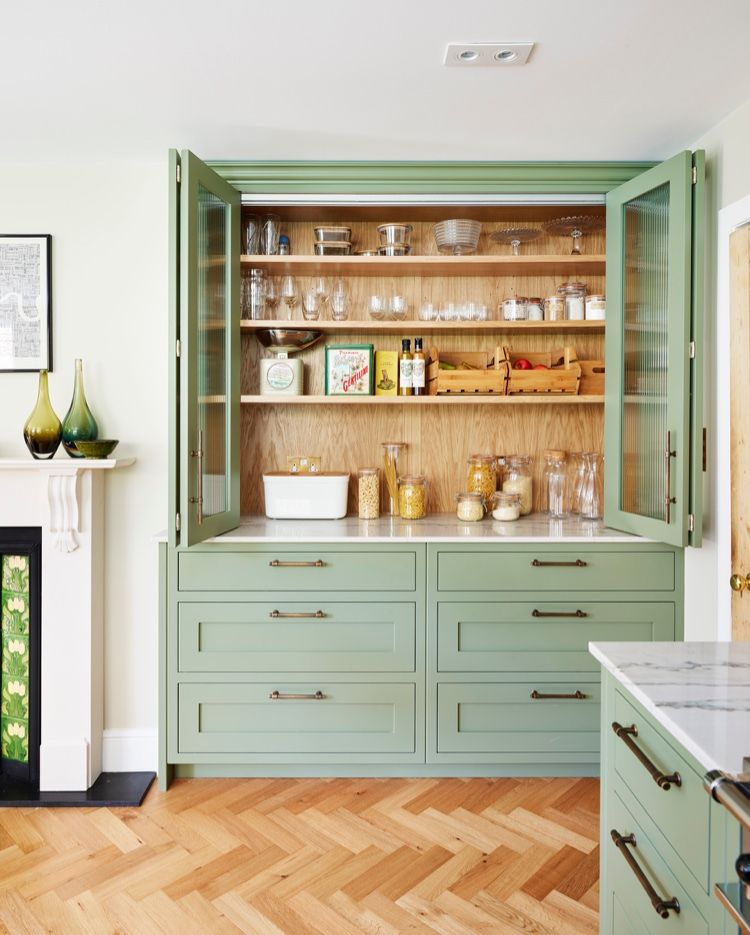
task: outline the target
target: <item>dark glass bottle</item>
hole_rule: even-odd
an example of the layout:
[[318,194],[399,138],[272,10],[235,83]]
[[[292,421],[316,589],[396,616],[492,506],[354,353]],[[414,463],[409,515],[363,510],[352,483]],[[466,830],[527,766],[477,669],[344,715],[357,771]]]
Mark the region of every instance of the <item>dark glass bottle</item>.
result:
[[98,426],[86,400],[83,384],[82,365],[82,359],[75,359],[75,378],[73,398],[69,409],[63,420],[62,427],[62,439],[65,450],[72,457],[84,457],[75,447],[76,440],[95,440],[98,436]]
[[62,429],[61,424],[51,405],[48,388],[48,370],[40,370],[39,375],[38,394],[35,406],[24,426],[23,431],[24,440],[30,452],[35,459],[44,460],[52,458],[58,449],[62,435]]

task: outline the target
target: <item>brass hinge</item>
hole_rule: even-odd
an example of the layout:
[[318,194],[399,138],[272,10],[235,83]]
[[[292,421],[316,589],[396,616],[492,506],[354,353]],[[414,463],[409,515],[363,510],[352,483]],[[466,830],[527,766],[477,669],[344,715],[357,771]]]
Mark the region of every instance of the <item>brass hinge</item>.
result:
[[694,165],[692,168],[692,184],[697,184],[698,177],[697,166]]
[[182,531],[181,530],[181,515],[178,511],[175,516],[175,530],[178,532]]
[[689,359],[695,359],[696,355],[696,344],[695,340],[689,341]]
[[176,351],[176,357],[179,358],[181,357],[181,343],[180,339],[177,339],[176,342],[175,353]]
[[695,519],[694,514],[690,513],[688,516],[688,532],[695,532]]
[[[181,167],[179,163],[176,166],[176,180],[179,185],[181,182]],[[694,171],[695,173],[695,168]]]
[[707,428],[704,426],[702,430],[702,471],[705,473],[707,470]]

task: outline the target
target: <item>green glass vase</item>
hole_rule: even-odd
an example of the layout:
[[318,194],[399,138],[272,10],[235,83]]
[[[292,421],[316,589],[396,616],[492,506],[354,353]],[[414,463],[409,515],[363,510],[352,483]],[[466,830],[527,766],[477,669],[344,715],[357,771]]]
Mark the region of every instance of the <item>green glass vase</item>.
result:
[[62,427],[59,419],[51,406],[48,387],[48,370],[40,370],[39,375],[38,394],[35,406],[24,426],[23,431],[24,440],[30,452],[35,459],[44,460],[52,458],[58,449],[62,436]]
[[83,384],[82,359],[75,359],[75,378],[73,398],[69,409],[63,420],[62,427],[62,440],[64,448],[71,457],[78,458],[84,456],[75,448],[75,443],[80,440],[95,440],[98,436],[98,426],[86,400]]

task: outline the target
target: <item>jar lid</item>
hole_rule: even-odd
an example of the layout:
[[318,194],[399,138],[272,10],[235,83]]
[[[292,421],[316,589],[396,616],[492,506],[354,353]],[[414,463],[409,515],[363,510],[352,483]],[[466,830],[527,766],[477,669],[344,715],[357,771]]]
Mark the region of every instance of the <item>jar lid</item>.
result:
[[380,444],[383,448],[390,449],[397,448],[395,449],[405,448],[407,443],[401,442],[384,442]]
[[563,297],[558,294],[556,295],[548,296],[543,300],[547,303],[559,303],[563,302]]
[[493,505],[511,506],[516,504],[520,504],[521,500],[521,495],[518,493],[503,492],[499,491],[492,495],[492,501]]
[[558,293],[565,295],[566,294],[585,294],[587,291],[587,286],[585,283],[574,281],[568,281],[570,282],[561,283],[558,287]]
[[365,475],[373,475],[379,472],[379,467],[366,467],[358,469],[358,473],[360,476]]
[[424,475],[403,475],[398,478],[398,483],[401,485],[420,485],[426,483],[426,479]]
[[514,463],[519,464],[530,464],[533,458],[529,455],[515,454],[507,456],[508,460],[512,465]]
[[484,498],[482,494],[473,492],[459,492],[456,496],[456,502],[465,501],[469,501],[473,502],[484,503]]
[[606,297],[605,295],[596,294],[592,294],[587,296],[587,301],[605,301]]
[[541,304],[542,300],[541,297],[529,297],[528,299],[528,303],[533,304]]
[[467,460],[467,463],[494,463],[496,459],[496,455],[488,454],[474,453],[476,454],[471,454]]
[[413,225],[397,222],[387,222],[377,226],[378,232],[384,232],[392,228],[398,228],[405,231],[407,234],[413,231]]
[[551,459],[565,459],[567,456],[567,451],[558,449],[546,449],[544,452],[544,456]]
[[527,297],[519,296],[514,296],[512,297],[507,297],[502,300],[504,304],[509,302],[526,303],[529,301]]

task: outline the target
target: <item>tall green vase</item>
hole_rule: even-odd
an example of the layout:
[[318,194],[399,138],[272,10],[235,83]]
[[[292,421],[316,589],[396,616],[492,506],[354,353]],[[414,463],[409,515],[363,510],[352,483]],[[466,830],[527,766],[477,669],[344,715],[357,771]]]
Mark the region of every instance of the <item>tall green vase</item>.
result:
[[64,448],[72,458],[84,457],[75,447],[75,443],[80,440],[95,440],[98,436],[98,426],[86,400],[83,384],[82,359],[75,359],[75,378],[73,398],[69,409],[63,420],[62,427],[62,440]]
[[23,430],[24,441],[33,457],[39,460],[46,460],[53,457],[59,446],[62,435],[62,426],[51,405],[48,387],[48,370],[40,370],[39,375],[38,394],[35,406],[25,424]]

